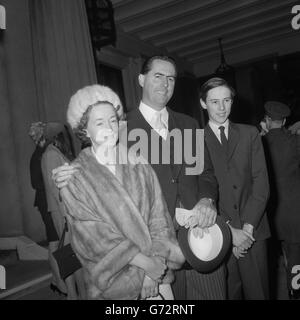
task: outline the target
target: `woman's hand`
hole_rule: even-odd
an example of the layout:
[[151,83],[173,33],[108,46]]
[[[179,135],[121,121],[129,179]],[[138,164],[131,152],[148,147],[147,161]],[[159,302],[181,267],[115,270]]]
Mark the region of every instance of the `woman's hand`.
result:
[[160,282],[164,275],[166,271],[167,267],[165,263],[165,259],[161,257],[157,256],[155,256],[149,257],[141,253],[138,253],[129,263],[130,265],[134,265],[144,270],[147,275],[153,280]]
[[[179,244],[177,242],[176,244],[170,241],[168,243],[169,253],[167,259],[167,265],[172,269],[174,269],[174,264],[172,263],[178,264],[178,265],[175,269],[179,269],[181,265],[185,262],[185,258],[181,249],[179,246]],[[173,267],[171,267],[172,265]]]
[[141,299],[144,299],[152,297],[156,297],[158,294],[158,283],[146,275],[145,276],[141,292]]
[[161,257],[155,256],[151,257],[149,257],[148,261],[146,264],[144,269],[147,275],[148,276],[153,280],[160,282],[161,282],[161,280],[165,274],[167,267],[165,263],[165,259]]

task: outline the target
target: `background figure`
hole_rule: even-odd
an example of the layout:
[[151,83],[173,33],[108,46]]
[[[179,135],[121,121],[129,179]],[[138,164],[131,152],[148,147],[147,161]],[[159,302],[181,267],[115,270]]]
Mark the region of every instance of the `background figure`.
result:
[[286,119],[290,114],[290,110],[288,106],[282,103],[275,101],[270,101],[265,104],[266,115],[265,116],[268,132],[263,138],[265,148],[270,180],[271,191],[268,209],[269,218],[272,228],[272,232],[276,239],[281,241],[286,264],[287,276],[287,282],[290,298],[300,298],[300,290],[294,290],[291,285],[293,276],[292,271],[293,266],[300,265],[300,167],[300,136],[292,133],[284,128]]
[[263,148],[258,130],[251,126],[234,123],[228,120],[235,93],[225,80],[218,78],[212,78],[202,85],[200,92],[200,101],[203,108],[207,110],[209,118],[209,122],[205,128],[205,140],[211,157],[219,187],[219,211],[229,225],[232,233],[233,251],[227,263],[228,275],[228,299],[241,299],[244,295],[244,299],[269,299],[269,292],[267,262],[267,252],[266,239],[270,237],[269,227],[265,211],[269,193],[268,177]]
[[[58,166],[72,161],[75,157],[74,150],[70,134],[66,126],[61,123],[55,122],[50,122],[45,124],[44,135],[47,142],[47,147],[42,157],[42,170],[46,191],[49,215],[51,215],[54,223],[57,234],[61,238],[65,224],[65,207],[60,198],[59,193],[52,179],[52,170]],[[68,299],[77,299],[76,283],[79,294],[79,298],[84,299],[84,289],[81,278],[81,270],[76,271],[75,274],[70,276],[64,280],[60,278],[58,266],[52,254],[52,253],[58,249],[59,241],[49,243],[50,253],[50,263],[52,268],[55,272],[56,278],[55,285],[57,286],[52,285],[51,288],[57,291],[66,292]],[[64,245],[70,243],[69,232],[66,232],[64,241]]]
[[[46,233],[46,237],[48,242],[49,256],[49,260],[51,260],[52,256],[50,252],[51,248],[59,241],[59,237],[56,231],[51,214],[48,210],[46,192],[43,177],[41,164],[42,156],[45,151],[47,147],[46,140],[44,136],[44,132],[45,124],[41,122],[37,122],[30,125],[29,135],[32,139],[36,145],[35,150],[30,160],[30,174],[32,187],[36,190],[35,198],[34,202],[34,206],[38,208],[45,226]],[[54,286],[58,285],[57,273],[55,269],[51,268],[53,275],[53,284]],[[52,268],[52,263],[50,263],[50,264]]]
[[296,122],[293,124],[294,125],[289,126],[288,130],[291,131],[292,134],[296,134],[300,135],[300,121]]

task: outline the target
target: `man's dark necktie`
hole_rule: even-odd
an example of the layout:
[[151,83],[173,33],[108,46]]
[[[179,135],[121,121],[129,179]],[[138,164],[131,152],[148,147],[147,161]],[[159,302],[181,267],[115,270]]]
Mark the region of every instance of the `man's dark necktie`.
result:
[[228,141],[225,134],[225,128],[224,126],[220,126],[219,128],[220,132],[221,142],[223,148],[225,152],[227,152],[228,146]]

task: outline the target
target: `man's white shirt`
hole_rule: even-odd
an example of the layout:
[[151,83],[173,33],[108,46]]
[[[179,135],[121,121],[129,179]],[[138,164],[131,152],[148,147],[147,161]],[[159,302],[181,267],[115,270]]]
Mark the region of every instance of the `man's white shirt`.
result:
[[[140,111],[145,119],[148,123],[162,138],[166,140],[168,133],[168,121],[169,115],[166,107],[159,111],[154,110],[154,109],[142,102],[141,101],[139,108]],[[156,116],[157,113],[160,113],[161,117],[161,121],[164,127],[164,128],[161,129],[155,128],[154,120]]]

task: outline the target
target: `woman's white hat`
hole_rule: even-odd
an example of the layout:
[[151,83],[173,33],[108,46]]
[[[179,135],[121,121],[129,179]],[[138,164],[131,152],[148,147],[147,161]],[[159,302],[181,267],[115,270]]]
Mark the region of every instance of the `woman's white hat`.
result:
[[71,97],[68,108],[67,113],[67,120],[70,125],[72,129],[76,129],[83,115],[89,106],[96,104],[97,102],[104,101],[110,102],[114,107],[118,115],[119,119],[123,119],[123,107],[121,102],[117,94],[109,87],[97,84],[95,85],[87,86],[79,90]]

